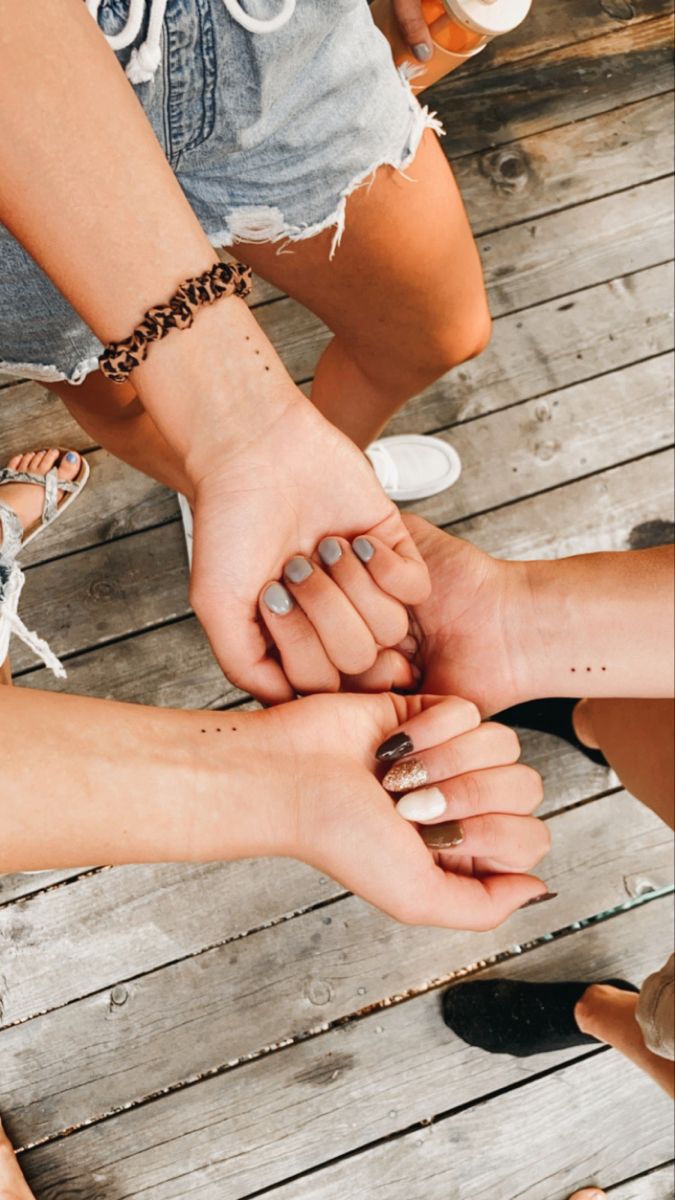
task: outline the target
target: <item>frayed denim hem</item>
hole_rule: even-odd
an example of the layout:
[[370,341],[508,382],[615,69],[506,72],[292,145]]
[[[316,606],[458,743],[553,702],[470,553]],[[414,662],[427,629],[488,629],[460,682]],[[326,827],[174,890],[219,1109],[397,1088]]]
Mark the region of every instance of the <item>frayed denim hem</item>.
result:
[[415,158],[425,131],[430,128],[440,136],[444,136],[444,128],[437,115],[421,104],[413,91],[408,71],[403,67],[398,73],[409,98],[411,122],[401,153],[385,155],[356,176],[341,193],[337,205],[324,220],[305,227],[287,223],[281,210],[273,206],[249,206],[231,210],[225,227],[207,235],[215,247],[232,247],[239,243],[272,244],[281,243],[277,252],[283,254],[290,244],[313,238],[330,229],[334,230],[328,258],[332,260],[340,244],[345,230],[347,201],[356,190],[371,183],[376,172],[383,166],[389,166],[403,173]]

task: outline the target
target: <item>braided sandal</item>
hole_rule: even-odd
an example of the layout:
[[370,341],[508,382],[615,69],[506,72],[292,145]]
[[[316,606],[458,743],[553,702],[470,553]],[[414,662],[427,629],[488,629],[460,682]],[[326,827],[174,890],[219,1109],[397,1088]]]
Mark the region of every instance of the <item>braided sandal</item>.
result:
[[25,578],[17,560],[20,551],[63,514],[84,488],[89,478],[90,470],[88,463],[82,457],[80,471],[74,481],[59,480],[57,464],[45,475],[17,471],[7,467],[0,470],[0,486],[11,483],[24,483],[42,486],[45,492],[42,518],[24,530],[15,511],[0,501],[0,529],[2,533],[0,548],[0,665],[7,659],[11,635],[15,634],[58,678],[66,678],[66,671],[47,643],[36,634],[28,630],[18,614],[18,606]]

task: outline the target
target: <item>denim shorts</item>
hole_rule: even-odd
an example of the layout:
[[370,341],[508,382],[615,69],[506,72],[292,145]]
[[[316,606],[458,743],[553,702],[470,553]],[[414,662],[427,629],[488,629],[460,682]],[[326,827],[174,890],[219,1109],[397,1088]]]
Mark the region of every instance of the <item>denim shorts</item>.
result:
[[[344,225],[347,196],[383,164],[403,169],[414,157],[425,127],[439,128],[435,118],[416,101],[405,78],[395,69],[388,44],[373,24],[366,0],[298,0],[289,22],[275,31],[251,32],[231,13],[238,0],[167,0],[163,21],[141,82],[132,83],[167,157],[200,223],[215,247],[245,242],[273,242],[282,247],[332,228],[331,254],[337,250]],[[96,368],[102,345],[5,227],[0,226],[0,372],[18,377],[78,383]],[[134,41],[122,50],[113,44],[128,26],[130,0],[100,0],[96,19],[132,80],[139,75],[139,56],[147,58],[149,18],[154,0],[146,0],[144,21]],[[283,0],[242,0],[245,16],[264,20],[279,11]]]

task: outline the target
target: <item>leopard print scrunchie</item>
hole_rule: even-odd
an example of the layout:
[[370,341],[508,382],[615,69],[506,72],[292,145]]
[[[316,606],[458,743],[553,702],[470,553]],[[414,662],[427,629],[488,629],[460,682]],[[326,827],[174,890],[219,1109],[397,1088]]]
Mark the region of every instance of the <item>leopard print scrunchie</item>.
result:
[[124,383],[135,368],[146,359],[150,344],[165,337],[173,329],[183,330],[191,327],[197,310],[225,296],[247,297],[251,290],[251,270],[243,264],[219,262],[199,276],[186,279],[167,304],[155,306],[147,311],[142,320],[129,337],[121,341],[108,344],[99,359],[99,366],[105,377],[115,383]]

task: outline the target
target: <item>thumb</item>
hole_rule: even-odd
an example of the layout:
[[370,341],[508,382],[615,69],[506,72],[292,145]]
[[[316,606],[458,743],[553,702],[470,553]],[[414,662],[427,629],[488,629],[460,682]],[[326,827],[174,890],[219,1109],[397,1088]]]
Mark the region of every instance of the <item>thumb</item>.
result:
[[431,59],[433,52],[433,44],[427,23],[424,18],[421,0],[393,0],[393,6],[402,35],[418,60],[425,63]]

